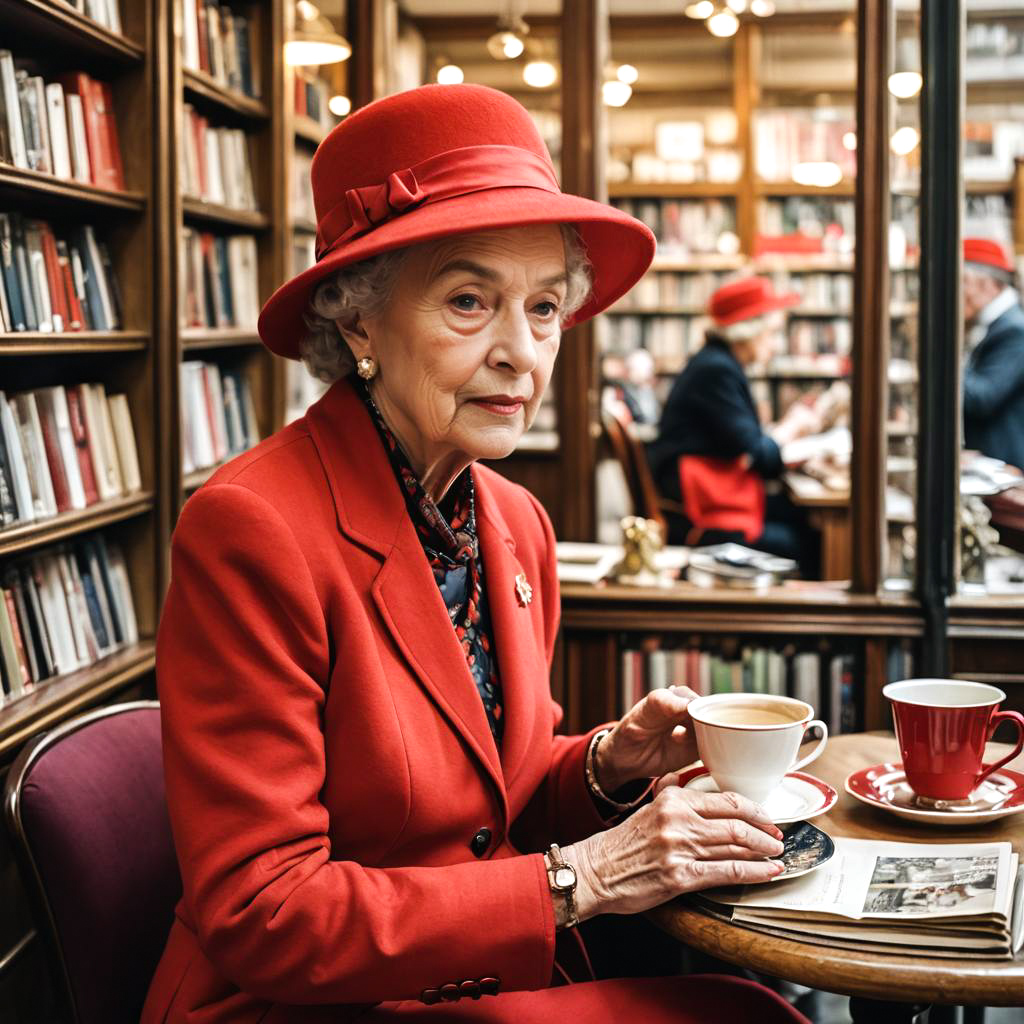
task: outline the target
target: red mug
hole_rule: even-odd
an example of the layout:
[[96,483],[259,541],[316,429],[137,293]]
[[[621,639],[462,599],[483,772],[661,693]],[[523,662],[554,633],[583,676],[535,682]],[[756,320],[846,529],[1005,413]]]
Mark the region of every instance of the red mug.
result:
[[[891,701],[894,724],[908,784],[918,796],[931,800],[952,801],[965,799],[991,774],[1020,754],[1024,746],[1024,715],[1014,711],[998,711],[998,705],[1006,698],[1002,690],[988,684],[940,679],[914,679],[888,684],[882,692]],[[1011,754],[990,766],[983,763],[985,746],[1000,721],[1012,721],[1018,728],[1018,743]]]

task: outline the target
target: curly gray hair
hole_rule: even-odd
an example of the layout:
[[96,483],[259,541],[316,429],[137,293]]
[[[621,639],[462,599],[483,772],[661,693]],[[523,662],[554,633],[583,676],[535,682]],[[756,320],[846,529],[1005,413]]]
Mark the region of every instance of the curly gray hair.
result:
[[[309,330],[300,343],[300,357],[311,375],[328,383],[348,375],[355,368],[355,361],[336,324],[339,319],[346,323],[354,322],[356,318],[376,315],[384,309],[390,299],[402,266],[410,249],[406,247],[381,254],[342,268],[326,278],[315,288],[304,319]],[[559,321],[563,324],[588,300],[592,287],[592,268],[577,230],[570,224],[560,224],[564,246],[568,280],[565,300],[559,311]]]

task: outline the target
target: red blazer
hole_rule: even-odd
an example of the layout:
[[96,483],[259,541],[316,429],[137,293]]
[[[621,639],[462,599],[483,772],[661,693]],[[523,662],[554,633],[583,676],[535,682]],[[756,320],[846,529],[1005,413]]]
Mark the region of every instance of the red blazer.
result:
[[[172,580],[158,632],[157,661],[168,804],[185,892],[149,993],[142,1022],[345,1021],[378,1001],[413,999],[449,983],[498,978],[501,991],[545,988],[551,980],[555,937],[551,898],[540,852],[550,841],[569,843],[605,827],[586,790],[582,763],[588,737],[553,736],[562,713],[550,698],[549,673],[560,613],[553,533],[548,518],[530,493],[482,466],[474,466],[479,537],[507,722],[499,756],[482,705],[376,429],[350,385],[342,380],[298,420],[220,470],[186,503],[172,540]],[[533,588],[532,602],[520,604],[514,582],[523,573]],[[491,834],[485,850],[475,836],[484,828]]]

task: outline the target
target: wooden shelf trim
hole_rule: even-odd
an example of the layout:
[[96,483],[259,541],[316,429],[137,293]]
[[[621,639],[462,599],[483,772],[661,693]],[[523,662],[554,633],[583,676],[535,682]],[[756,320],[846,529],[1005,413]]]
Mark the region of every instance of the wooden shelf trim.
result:
[[0,188],[13,188],[43,197],[56,198],[102,207],[137,212],[144,210],[147,202],[146,194],[135,191],[120,191],[101,188],[93,185],[63,179],[36,171],[22,169],[6,164],[0,164]]
[[114,653],[86,669],[41,683],[33,692],[0,709],[0,761],[8,761],[31,736],[60,722],[126,687],[155,667],[155,641],[146,638],[137,644]]
[[142,63],[145,53],[144,47],[130,38],[110,31],[101,25],[70,7],[50,0],[4,0],[0,5],[0,10],[20,19],[23,24],[29,24],[38,32],[57,36],[64,40],[74,39],[76,46],[87,48],[92,54],[122,64]]
[[856,194],[856,182],[844,180],[832,186],[824,186],[804,185],[791,181],[785,182],[764,181],[760,180],[755,183],[755,191],[758,196],[770,198],[833,196],[841,198],[854,198]]
[[97,331],[40,332],[35,331],[0,333],[0,355],[61,355],[69,353],[96,353],[144,350],[148,347],[150,335],[143,331],[126,330],[109,332]]
[[182,205],[185,218],[213,224],[218,226],[233,227],[261,231],[269,227],[270,219],[266,214],[258,211],[240,210],[192,197],[182,197]]
[[296,139],[317,146],[323,141],[327,134],[318,122],[307,116],[299,114],[293,114],[293,128]]
[[96,503],[83,510],[63,513],[42,521],[18,524],[0,531],[0,557],[5,557],[21,552],[59,542],[70,537],[145,514],[154,508],[154,494],[148,490],[130,495]]
[[236,346],[241,347],[261,344],[261,340],[255,328],[228,327],[226,328],[189,328],[181,331],[182,346],[185,351],[191,351]]
[[262,101],[252,98],[243,93],[223,86],[205,72],[188,69],[183,69],[184,89],[185,93],[217,105],[230,113],[253,120],[266,120],[269,116],[268,106]]
[[608,198],[711,198],[734,199],[738,191],[738,183],[694,182],[645,182],[626,181],[622,182],[609,182],[608,187]]

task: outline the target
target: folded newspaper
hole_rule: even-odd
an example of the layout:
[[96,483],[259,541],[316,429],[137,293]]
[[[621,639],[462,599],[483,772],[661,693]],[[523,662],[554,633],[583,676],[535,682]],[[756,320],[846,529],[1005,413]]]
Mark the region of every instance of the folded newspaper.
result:
[[1020,950],[1024,936],[1024,872],[1009,842],[982,844],[935,844],[882,842],[835,837],[835,855],[826,865],[809,874],[767,885],[711,890],[691,895],[690,900],[707,913],[757,931],[812,944],[890,954],[958,958],[1010,959]]

